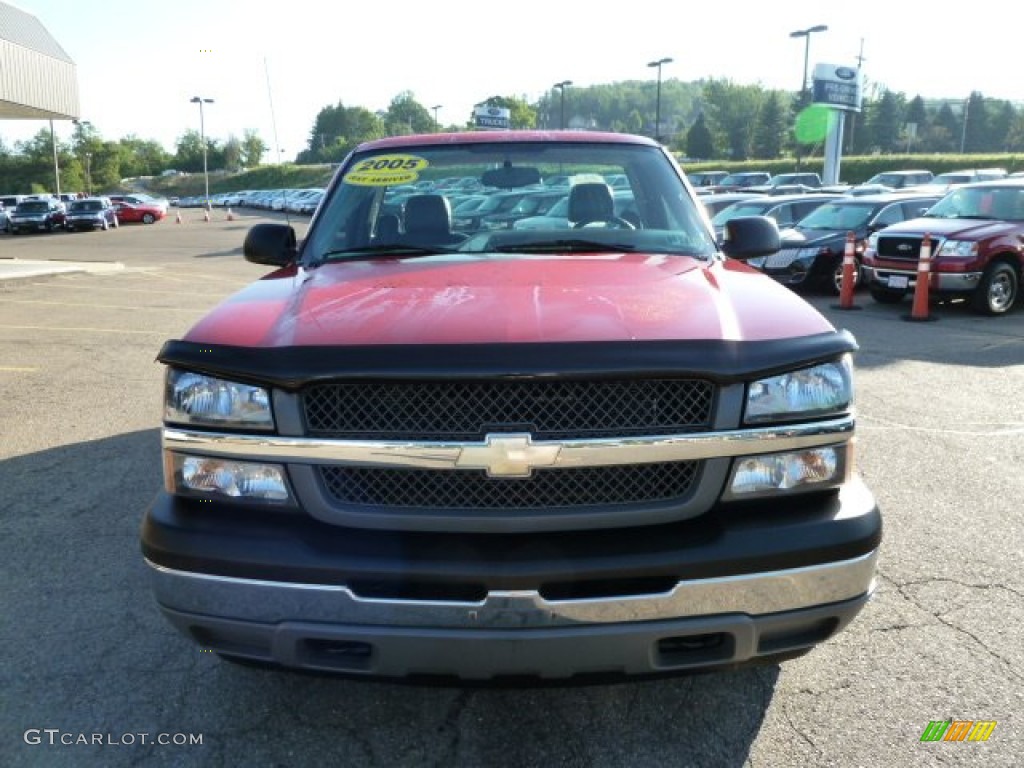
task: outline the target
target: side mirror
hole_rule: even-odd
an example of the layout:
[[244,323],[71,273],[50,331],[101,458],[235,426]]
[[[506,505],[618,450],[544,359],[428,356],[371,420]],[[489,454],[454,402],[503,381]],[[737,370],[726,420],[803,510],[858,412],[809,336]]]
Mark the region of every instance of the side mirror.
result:
[[246,236],[243,247],[243,253],[246,260],[253,263],[280,267],[288,265],[294,261],[297,255],[297,241],[295,231],[290,225],[263,223],[252,226]]
[[744,260],[777,252],[780,248],[781,242],[778,226],[772,218],[761,216],[736,217],[725,224],[722,251],[729,257]]

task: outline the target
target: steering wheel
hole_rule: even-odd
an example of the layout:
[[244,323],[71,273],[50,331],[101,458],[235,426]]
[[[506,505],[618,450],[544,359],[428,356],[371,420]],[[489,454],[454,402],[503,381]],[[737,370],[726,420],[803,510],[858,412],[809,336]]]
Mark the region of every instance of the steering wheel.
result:
[[615,229],[624,229],[635,230],[636,228],[634,224],[624,218],[616,216],[612,216],[607,218],[596,218],[578,222],[573,225],[574,229],[586,228],[596,224],[603,224],[606,228]]

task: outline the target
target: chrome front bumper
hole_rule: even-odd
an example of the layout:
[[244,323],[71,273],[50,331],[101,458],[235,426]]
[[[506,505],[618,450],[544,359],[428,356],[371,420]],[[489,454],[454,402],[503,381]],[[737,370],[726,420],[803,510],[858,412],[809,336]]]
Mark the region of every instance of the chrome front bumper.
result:
[[196,574],[151,565],[159,607],[174,625],[205,648],[229,655],[306,669],[374,676],[446,675],[466,679],[486,679],[509,674],[563,679],[580,673],[609,672],[636,675],[751,662],[760,657],[803,652],[837,633],[855,617],[873,593],[877,550],[855,559],[811,567],[683,582],[667,593],[598,599],[548,600],[533,591],[493,592],[477,603],[363,598],[340,586],[273,582]]

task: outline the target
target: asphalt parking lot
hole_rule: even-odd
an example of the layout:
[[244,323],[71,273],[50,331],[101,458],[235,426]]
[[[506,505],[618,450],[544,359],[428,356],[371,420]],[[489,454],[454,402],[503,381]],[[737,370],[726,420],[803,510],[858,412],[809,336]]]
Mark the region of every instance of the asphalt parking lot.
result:
[[[159,437],[162,372],[154,358],[164,340],[180,336],[215,303],[268,270],[242,261],[240,244],[249,225],[264,218],[240,212],[234,222],[190,208],[157,224],[100,232],[11,237],[0,234],[0,274],[43,260],[69,266],[57,274],[24,273],[0,282],[0,569],[4,588],[0,713],[0,766],[344,765],[349,766],[1017,766],[1024,746],[1024,569],[1024,307],[1003,318],[979,318],[958,304],[934,308],[935,323],[905,323],[911,305],[882,306],[858,294],[859,311],[838,312],[831,297],[810,298],[835,323],[858,337],[858,462],[883,510],[886,525],[877,595],[849,629],[805,657],[777,666],[614,685],[519,688],[436,688],[290,674],[228,665],[181,637],[157,614],[137,543],[141,513],[161,484]],[[930,720],[995,720],[988,742],[920,742]]]

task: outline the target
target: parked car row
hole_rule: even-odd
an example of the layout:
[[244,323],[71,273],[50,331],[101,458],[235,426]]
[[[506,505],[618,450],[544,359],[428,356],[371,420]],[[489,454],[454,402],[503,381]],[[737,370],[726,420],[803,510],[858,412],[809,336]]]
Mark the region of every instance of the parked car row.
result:
[[12,208],[8,208],[5,202],[0,204],[0,229],[13,235],[34,232],[72,231],[117,228],[120,223],[133,222],[151,224],[166,217],[166,206],[158,199],[132,195],[118,195],[75,198],[64,202],[55,196],[42,195],[30,197],[21,197]]
[[243,190],[211,195],[208,199],[201,195],[178,198],[175,203],[180,208],[203,207],[244,207],[304,214],[313,214],[324,193],[324,188],[307,188],[303,189]]

